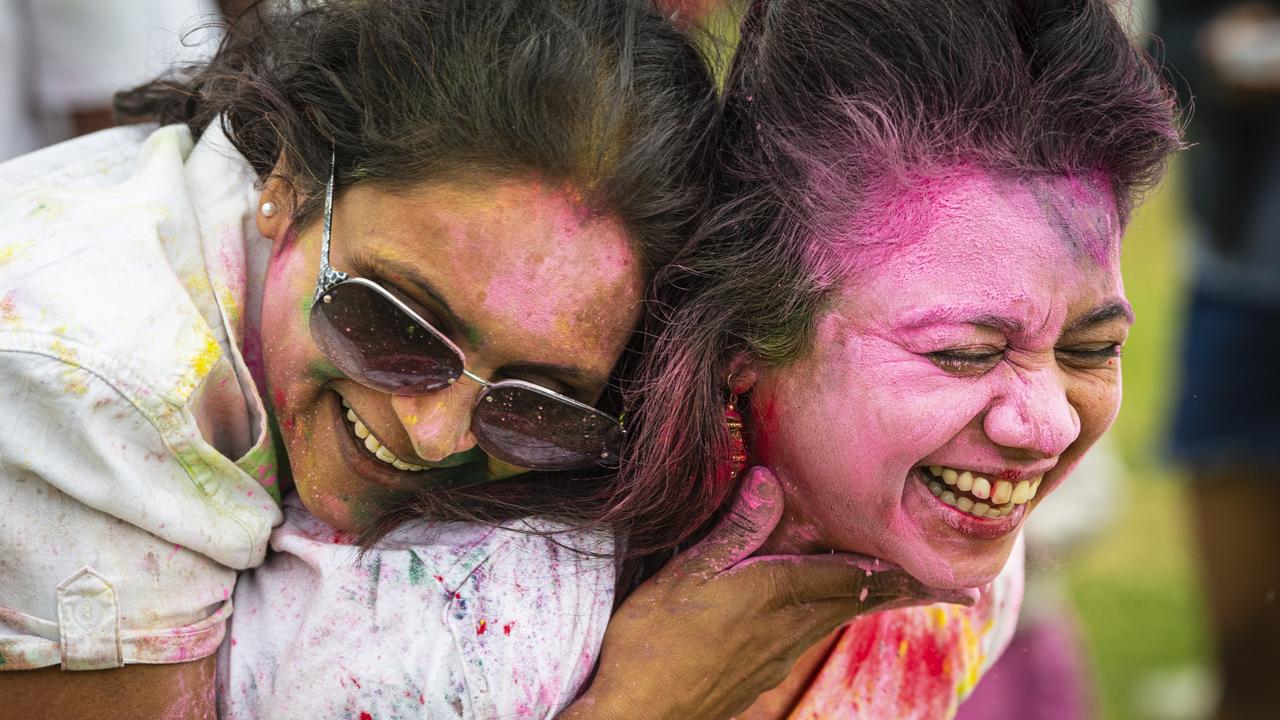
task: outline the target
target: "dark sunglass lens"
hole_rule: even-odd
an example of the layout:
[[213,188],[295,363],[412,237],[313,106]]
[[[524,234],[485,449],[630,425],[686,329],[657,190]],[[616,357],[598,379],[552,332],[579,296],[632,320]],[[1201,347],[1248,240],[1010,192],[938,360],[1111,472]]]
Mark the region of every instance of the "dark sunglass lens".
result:
[[472,429],[482,447],[490,454],[502,461],[521,467],[540,470],[559,470],[583,467],[598,463],[616,465],[623,438],[622,427],[614,420],[524,387],[499,385],[490,389],[479,404],[473,417]]
[[311,333],[320,350],[346,375],[363,384],[388,393],[414,394],[440,388],[461,375],[462,361],[457,352],[432,332],[418,323],[379,291],[365,284],[347,281],[334,287],[313,305],[310,317]]

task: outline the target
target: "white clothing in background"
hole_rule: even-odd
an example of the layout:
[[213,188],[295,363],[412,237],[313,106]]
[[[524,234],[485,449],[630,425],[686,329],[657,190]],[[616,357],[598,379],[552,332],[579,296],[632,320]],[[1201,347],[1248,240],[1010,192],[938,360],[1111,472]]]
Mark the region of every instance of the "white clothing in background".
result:
[[172,65],[208,58],[216,47],[221,31],[208,25],[221,19],[215,0],[0,0],[0,162],[72,135],[68,116],[73,110],[109,108],[114,92],[140,84],[160,74]]

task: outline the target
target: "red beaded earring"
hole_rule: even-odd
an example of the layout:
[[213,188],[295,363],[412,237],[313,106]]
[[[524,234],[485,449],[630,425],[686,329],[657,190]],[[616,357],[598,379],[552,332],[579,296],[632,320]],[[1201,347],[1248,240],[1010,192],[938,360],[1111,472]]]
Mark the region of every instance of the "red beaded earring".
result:
[[[725,408],[725,422],[729,437],[729,455],[728,460],[730,481],[736,480],[746,466],[747,457],[743,432],[743,419],[736,407],[737,396],[730,387],[730,398]],[[728,381],[732,382],[732,374]]]

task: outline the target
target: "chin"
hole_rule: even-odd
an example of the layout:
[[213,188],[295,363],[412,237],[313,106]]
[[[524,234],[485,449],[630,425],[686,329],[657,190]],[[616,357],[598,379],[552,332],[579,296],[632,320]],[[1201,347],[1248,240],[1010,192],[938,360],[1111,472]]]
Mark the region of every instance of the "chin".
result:
[[1016,533],[1000,547],[976,554],[967,554],[962,557],[949,557],[941,555],[916,553],[914,557],[901,559],[889,558],[918,580],[928,586],[940,589],[957,590],[982,587],[992,582],[1003,569],[1016,543]]

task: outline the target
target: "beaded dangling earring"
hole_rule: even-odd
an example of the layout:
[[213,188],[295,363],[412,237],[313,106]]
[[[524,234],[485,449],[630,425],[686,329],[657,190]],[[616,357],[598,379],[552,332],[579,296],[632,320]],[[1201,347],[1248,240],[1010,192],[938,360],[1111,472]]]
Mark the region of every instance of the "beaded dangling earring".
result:
[[725,422],[729,436],[729,455],[728,459],[729,473],[729,480],[736,480],[746,466],[747,457],[743,432],[743,419],[736,406],[737,395],[731,391],[731,396],[725,408]]

